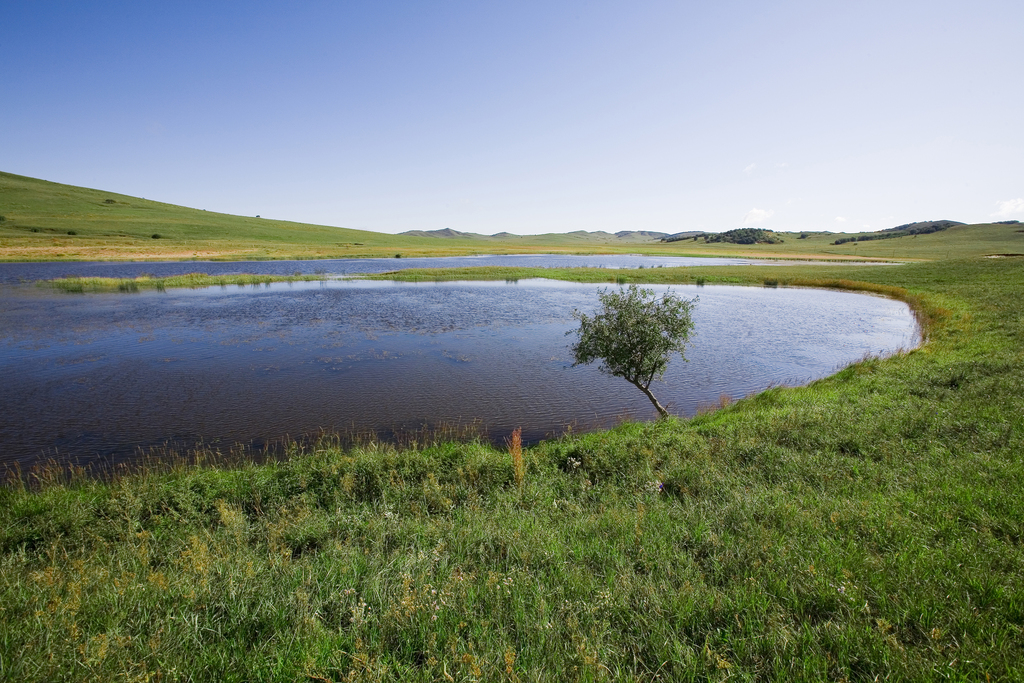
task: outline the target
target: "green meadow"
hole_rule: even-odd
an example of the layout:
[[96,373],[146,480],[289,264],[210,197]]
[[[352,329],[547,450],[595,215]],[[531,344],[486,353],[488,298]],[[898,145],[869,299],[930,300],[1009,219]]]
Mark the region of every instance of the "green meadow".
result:
[[[612,271],[426,271],[400,274],[419,279],[551,277],[590,281],[840,287],[900,297],[915,309],[926,339],[920,348],[883,359],[867,358],[806,387],[778,387],[731,404],[724,400],[692,418],[623,424],[609,431],[567,435],[529,447],[425,436],[400,447],[372,441],[345,447],[329,436],[260,464],[239,453],[204,452],[101,475],[52,467],[26,472],[0,489],[0,672],[2,680],[257,681],[1011,681],[1024,679],[1024,264],[1020,257],[987,258],[960,253],[961,257],[895,266],[824,265]],[[899,239],[934,245],[954,237],[976,247],[993,227]],[[1015,233],[1004,231],[994,253],[1012,253]]]
[[0,257],[0,261],[112,260],[256,260],[272,258],[326,258],[395,256],[397,247],[406,248],[411,256],[418,249],[429,248],[436,241],[429,238],[397,238],[393,235],[259,218],[227,215],[103,191],[65,185],[0,172]]
[[665,243],[634,234],[621,238],[607,233],[578,231],[574,233],[518,236],[506,234],[492,236],[450,232],[448,236],[394,235],[266,218],[236,216],[180,206],[104,191],[61,184],[0,172],[0,261],[230,260],[364,258],[531,253],[607,254],[638,253],[655,255],[847,260],[925,260],[1024,252],[1023,226],[988,224],[955,227],[928,235],[833,245],[837,235],[829,232],[779,233],[784,241],[779,244],[744,245],[687,240]]

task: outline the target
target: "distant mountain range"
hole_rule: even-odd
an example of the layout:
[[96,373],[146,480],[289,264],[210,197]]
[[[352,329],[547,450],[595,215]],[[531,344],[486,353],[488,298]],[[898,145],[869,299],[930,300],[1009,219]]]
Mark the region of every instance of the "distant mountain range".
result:
[[[568,233],[551,233],[551,237],[585,239],[589,241],[598,240],[620,242],[654,242],[666,237],[667,233],[651,231],[621,231],[614,234],[603,231],[594,231],[590,232],[582,230]],[[465,240],[522,240],[525,237],[507,232],[501,232],[491,235],[485,235],[460,231],[449,228],[434,230],[411,230],[399,234],[409,236]],[[526,237],[534,239],[545,235],[530,235]]]
[[[670,234],[662,232],[642,230],[624,230],[613,234],[605,231],[587,231],[581,230],[565,233],[550,233],[538,235],[518,235],[508,232],[503,232],[487,235],[445,228],[436,230],[410,230],[399,234],[405,236],[466,241],[517,241],[527,239],[532,242],[563,242],[585,241],[589,243],[602,243],[615,244],[630,243],[643,244],[657,242],[675,242],[701,236],[716,242],[722,241],[731,242],[736,240],[727,238],[722,240],[719,235],[728,235],[738,232],[749,232],[751,229],[742,229],[719,233],[710,233],[703,231],[687,231]],[[920,221],[878,231],[874,234],[885,237],[910,234],[925,234],[964,224],[956,221],[946,220]],[[860,241],[866,238],[841,237],[839,242]]]

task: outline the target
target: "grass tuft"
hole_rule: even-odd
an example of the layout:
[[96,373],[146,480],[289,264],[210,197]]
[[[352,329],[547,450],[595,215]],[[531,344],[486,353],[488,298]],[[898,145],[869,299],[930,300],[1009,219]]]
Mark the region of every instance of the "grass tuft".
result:
[[517,427],[512,433],[507,442],[508,448],[511,458],[515,482],[518,488],[522,490],[524,486],[526,469],[523,453],[521,433],[521,428]]

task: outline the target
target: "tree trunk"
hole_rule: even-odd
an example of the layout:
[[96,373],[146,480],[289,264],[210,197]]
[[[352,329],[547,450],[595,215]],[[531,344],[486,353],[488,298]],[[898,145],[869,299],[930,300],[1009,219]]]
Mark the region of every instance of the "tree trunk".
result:
[[659,413],[661,418],[667,418],[669,415],[668,411],[664,408],[650,390],[646,387],[637,382],[632,383],[647,396]]

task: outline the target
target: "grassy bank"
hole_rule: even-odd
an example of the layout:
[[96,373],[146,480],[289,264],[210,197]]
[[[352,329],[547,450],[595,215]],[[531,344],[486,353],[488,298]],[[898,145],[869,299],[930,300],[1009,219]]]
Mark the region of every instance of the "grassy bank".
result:
[[[344,451],[327,440],[279,463],[150,471],[109,481],[39,475],[33,487],[0,489],[0,678],[7,680],[808,680],[1019,680],[1024,678],[1024,266],[1018,259],[979,259],[892,267],[705,270],[704,281],[797,282],[879,289],[910,299],[925,316],[929,342],[918,350],[884,360],[866,360],[807,387],[774,389],[691,420],[672,419],[548,441],[517,455],[479,443],[423,443],[400,450],[374,443]],[[622,275],[662,282],[692,276],[656,268]]]

